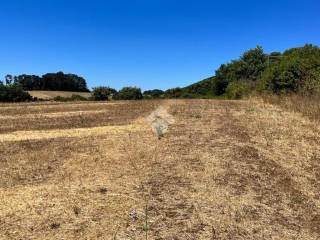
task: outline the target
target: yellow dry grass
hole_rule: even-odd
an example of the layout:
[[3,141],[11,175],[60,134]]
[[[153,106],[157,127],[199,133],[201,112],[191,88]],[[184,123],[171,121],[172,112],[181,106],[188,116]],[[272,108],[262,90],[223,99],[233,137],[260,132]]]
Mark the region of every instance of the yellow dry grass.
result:
[[20,141],[41,140],[58,138],[62,138],[79,137],[77,138],[92,136],[96,136],[110,134],[115,134],[126,131],[135,132],[142,128],[141,126],[132,124],[131,125],[115,126],[94,127],[90,128],[79,128],[60,130],[51,130],[43,131],[45,130],[35,131],[18,131],[6,134],[1,135],[0,141],[4,142],[11,141]]
[[0,119],[13,120],[13,119],[22,118],[30,119],[49,118],[56,118],[70,116],[93,115],[92,114],[106,113],[108,111],[102,110],[90,110],[88,111],[75,111],[61,112],[45,113],[31,114],[13,115],[8,115],[0,116]]
[[[297,112],[291,112],[259,100],[254,99],[246,101],[195,100],[124,102],[118,105],[93,103],[61,104],[31,104],[21,113],[21,105],[0,105],[2,129],[0,133],[0,239],[297,239],[320,239],[320,127],[315,123]],[[160,141],[154,133],[154,121],[166,130]],[[85,112],[84,117],[70,125],[66,125],[65,121],[74,122],[74,112]],[[21,115],[28,116],[27,122]],[[33,113],[38,117],[32,118]]]
[[59,91],[28,91],[28,92],[32,97],[36,97],[39,99],[49,100],[59,96],[62,97],[70,97],[73,95],[79,95],[86,98],[90,97],[90,93],[86,92],[77,92]]

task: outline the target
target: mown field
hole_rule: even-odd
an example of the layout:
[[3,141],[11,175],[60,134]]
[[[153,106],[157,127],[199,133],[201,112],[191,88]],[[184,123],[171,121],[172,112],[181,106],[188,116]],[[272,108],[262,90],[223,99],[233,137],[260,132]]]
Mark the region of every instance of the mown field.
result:
[[[320,128],[318,123],[298,113],[287,111],[259,100],[228,101],[218,100],[158,100],[152,101],[141,101],[97,102],[0,104],[0,239],[169,239],[320,239]],[[169,124],[168,132],[159,140],[153,128],[153,120]]]
[[50,100],[54,99],[54,98],[59,96],[60,97],[70,98],[73,95],[78,95],[87,98],[89,98],[91,94],[87,92],[79,92],[61,91],[42,91],[34,90],[32,91],[28,91],[29,94],[33,97],[35,97],[39,99]]

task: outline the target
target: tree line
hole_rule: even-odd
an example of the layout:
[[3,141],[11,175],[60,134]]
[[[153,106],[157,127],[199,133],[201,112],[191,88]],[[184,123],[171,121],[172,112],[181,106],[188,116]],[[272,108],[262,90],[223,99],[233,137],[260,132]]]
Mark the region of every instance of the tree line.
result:
[[[107,100],[109,99],[122,100],[156,99],[167,98],[209,98],[218,97],[234,99],[238,99],[251,94],[260,94],[264,93],[273,94],[286,94],[291,93],[309,95],[320,95],[320,51],[319,47],[311,44],[307,44],[302,47],[288,49],[282,53],[280,52],[265,53],[262,47],[258,46],[243,53],[240,57],[222,65],[216,70],[215,75],[186,87],[182,88],[172,88],[165,91],[159,89],[149,90],[142,92],[140,88],[134,87],[125,87],[118,91],[112,88],[103,86],[93,88],[90,99],[95,100]],[[19,101],[30,100],[30,96],[23,90],[45,90],[68,91],[88,91],[86,80],[83,78],[74,74],[65,74],[62,72],[45,74],[41,77],[34,75],[23,75],[17,76],[7,75],[2,83],[0,80],[0,101]],[[72,99],[79,100],[78,95]]]
[[84,92],[88,92],[87,82],[84,78],[79,76],[75,74],[66,74],[62,72],[58,72],[56,73],[48,73],[42,76],[22,74],[23,75],[14,76],[9,74],[5,76],[5,83],[8,85],[12,84],[21,86],[23,90],[28,91],[36,90],[57,91],[67,91]]
[[167,90],[167,96],[182,98],[189,97],[193,98],[206,97],[222,97],[236,99],[251,94],[260,94],[264,93],[271,94],[287,94],[320,95],[320,51],[319,47],[311,44],[307,44],[302,47],[288,49],[282,53],[280,52],[273,52],[269,54],[265,53],[262,47],[258,46],[243,53],[239,59],[232,60],[231,62],[221,65],[216,71],[214,76],[184,88],[175,88]]

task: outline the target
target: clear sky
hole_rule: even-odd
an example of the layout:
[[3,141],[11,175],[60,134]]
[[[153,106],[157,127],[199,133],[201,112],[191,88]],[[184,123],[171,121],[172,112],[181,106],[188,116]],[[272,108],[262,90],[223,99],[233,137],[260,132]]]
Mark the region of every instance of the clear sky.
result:
[[218,1],[192,0],[70,0],[2,0],[0,4],[0,27],[1,31],[0,44],[0,73],[1,77],[8,73],[16,75],[24,73],[41,75],[48,72],[63,71],[67,73],[75,73],[86,78],[89,86],[108,85],[118,89],[124,86],[140,86],[143,90],[156,88],[165,89],[178,86],[184,86],[212,75],[219,65],[239,56],[245,50],[260,45],[268,52],[299,46],[309,43],[320,45],[320,0],[222,0]]

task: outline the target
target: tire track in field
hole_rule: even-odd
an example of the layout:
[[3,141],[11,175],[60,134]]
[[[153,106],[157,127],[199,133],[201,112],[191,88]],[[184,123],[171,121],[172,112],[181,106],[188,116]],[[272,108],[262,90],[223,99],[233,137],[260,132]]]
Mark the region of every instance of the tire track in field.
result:
[[[197,206],[194,202],[190,201],[189,194],[195,191],[191,181],[181,170],[187,165],[195,171],[201,170],[201,163],[193,158],[187,157],[190,156],[190,149],[183,147],[188,145],[189,139],[186,134],[180,135],[183,131],[179,126],[175,125],[175,119],[169,112],[170,108],[174,107],[172,102],[157,108],[147,119],[155,134],[159,139],[156,159],[151,165],[152,170],[148,174],[145,182],[143,182],[141,192],[147,195],[148,200],[147,204],[148,220],[148,234],[151,239],[198,239],[206,227],[199,216]],[[179,105],[184,104],[180,100]],[[181,161],[176,161],[181,157]]]
[[[311,236],[315,236],[317,240],[320,236],[320,209],[310,197],[305,195],[294,180],[292,174],[273,158],[269,158],[262,153],[254,141],[252,141],[244,118],[239,118],[230,113],[220,116],[220,121],[223,123],[218,131],[229,139],[228,146],[232,151],[232,160],[225,163],[225,174],[215,180],[223,186],[228,186],[233,190],[233,194],[240,196],[245,195],[249,191],[255,192],[256,205],[252,206],[250,211],[243,215],[239,222],[243,222],[252,219],[264,221],[264,218],[268,219],[267,225],[274,225],[281,231],[301,233],[303,231]],[[249,237],[254,237],[247,233]]]

